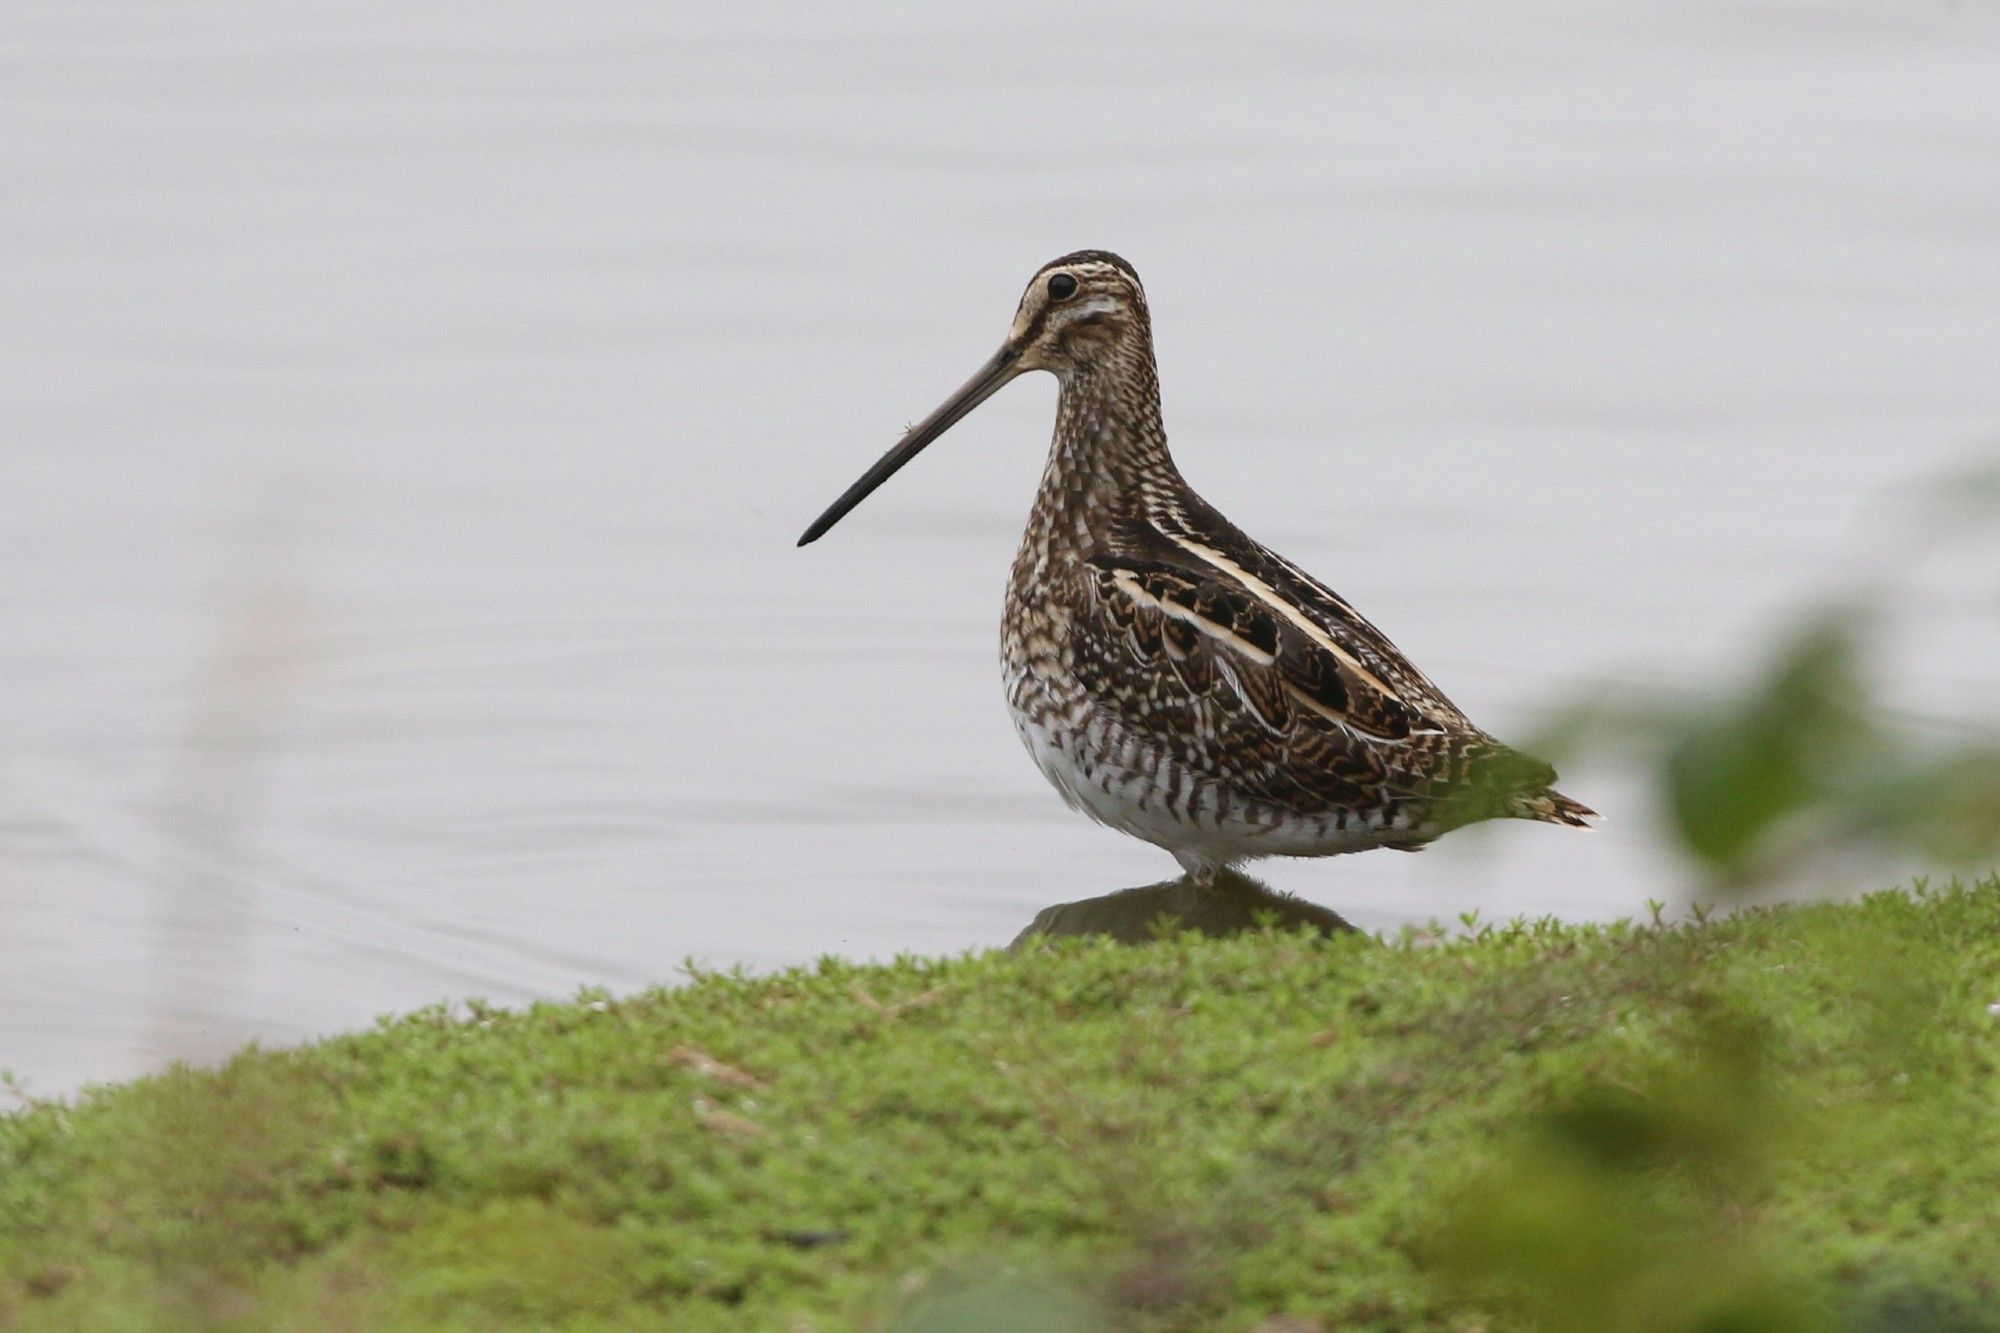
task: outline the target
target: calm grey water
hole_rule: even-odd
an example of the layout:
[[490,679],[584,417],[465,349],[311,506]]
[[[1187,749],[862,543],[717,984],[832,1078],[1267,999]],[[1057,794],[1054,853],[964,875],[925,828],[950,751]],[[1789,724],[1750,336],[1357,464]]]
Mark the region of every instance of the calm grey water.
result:
[[[1478,719],[1505,736],[1587,682],[1710,684],[1741,668],[1778,609],[1879,559],[1890,494],[2000,433],[2000,17],[1991,3],[1435,3],[1416,6],[1135,6],[1086,17],[1068,6],[250,3],[109,7],[13,0],[0,33],[0,1062],[42,1093],[469,994],[501,1001],[671,980],[682,958],[751,965],[1004,944],[1045,905],[1165,877],[1172,862],[1066,812],[1019,751],[999,700],[995,640],[1002,580],[1042,461],[1054,393],[1046,379],[1012,387],[813,549],[792,549],[802,524],[996,345],[1031,269],[1080,245],[1119,249],[1148,279],[1172,434],[1185,471],[1226,513],[1357,601]],[[1611,817],[1595,835],[1513,824],[1425,854],[1277,864],[1267,877],[1374,928],[1477,910],[1616,917],[1680,888],[1631,773],[1582,767],[1564,785]],[[1937,720],[1990,704],[1999,670],[1990,559],[1924,566],[1896,670],[1915,714]]]

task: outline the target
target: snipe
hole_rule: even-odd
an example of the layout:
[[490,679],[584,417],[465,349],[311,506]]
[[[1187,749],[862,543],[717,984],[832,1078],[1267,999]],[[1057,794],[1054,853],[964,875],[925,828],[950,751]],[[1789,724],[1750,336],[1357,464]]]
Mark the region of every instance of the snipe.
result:
[[1147,301],[1133,267],[1107,251],[1080,251],[1045,265],[1028,285],[1004,345],[957,393],[910,431],[803,533],[799,545],[815,541],[892,474],[1011,379],[1031,369],[1053,372],[1061,386],[1052,450],[1013,569],[1003,620],[1002,657],[1009,708],[1024,744],[1064,799],[1102,823],[1165,848],[1198,878],[1252,857],[1328,855],[1382,846],[1412,851],[1464,823],[1505,816],[1583,827],[1594,812],[1553,790],[1554,770],[1483,733],[1347,601],[1231,525],[1184,482],[1166,448]]

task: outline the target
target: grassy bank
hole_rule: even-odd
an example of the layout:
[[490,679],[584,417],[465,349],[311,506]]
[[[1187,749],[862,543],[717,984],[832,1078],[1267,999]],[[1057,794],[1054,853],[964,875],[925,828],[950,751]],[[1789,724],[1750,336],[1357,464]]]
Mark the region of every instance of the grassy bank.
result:
[[1976,1328],[2000,1292],[2000,882],[1669,929],[1516,927],[1451,941],[1259,935],[1125,947],[1086,943],[870,968],[834,963],[755,980],[710,975],[676,990],[507,1011],[424,1012],[303,1050],[245,1054],[218,1072],[181,1072],[0,1119],[0,1327],[55,1328],[1233,1329],[1387,1328]]

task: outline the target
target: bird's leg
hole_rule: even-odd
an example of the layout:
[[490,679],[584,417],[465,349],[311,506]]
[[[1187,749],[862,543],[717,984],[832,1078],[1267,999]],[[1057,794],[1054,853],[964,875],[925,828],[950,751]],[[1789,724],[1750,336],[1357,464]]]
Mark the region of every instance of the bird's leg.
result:
[[1173,855],[1182,867],[1186,881],[1202,888],[1212,888],[1225,868],[1223,863],[1195,852],[1175,851]]

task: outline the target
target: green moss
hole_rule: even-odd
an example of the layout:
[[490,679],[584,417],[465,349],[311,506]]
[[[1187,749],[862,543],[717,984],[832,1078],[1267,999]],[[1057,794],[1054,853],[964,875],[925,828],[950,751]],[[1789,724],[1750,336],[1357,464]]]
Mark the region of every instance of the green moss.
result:
[[1123,947],[1070,940],[1003,954],[702,978],[677,990],[503,1010],[426,1011],[300,1051],[247,1052],[217,1072],[181,1071],[0,1119],[0,1327],[65,1328],[1253,1328],[1578,1328],[1986,1327],[2000,1205],[2000,881],[1980,886],[1768,912],[1678,929],[1515,924],[1447,942],[1269,933]]

